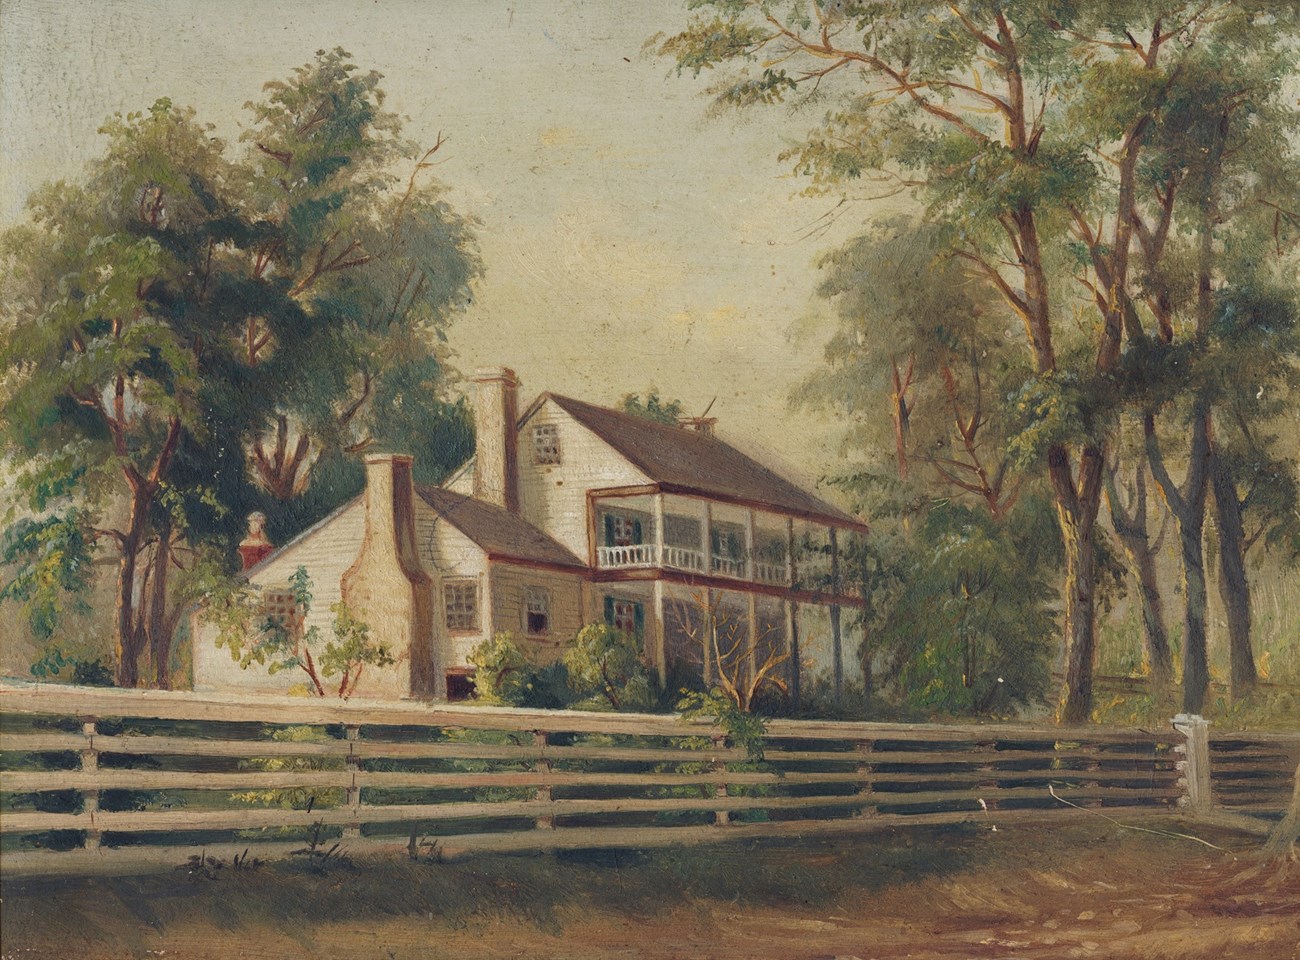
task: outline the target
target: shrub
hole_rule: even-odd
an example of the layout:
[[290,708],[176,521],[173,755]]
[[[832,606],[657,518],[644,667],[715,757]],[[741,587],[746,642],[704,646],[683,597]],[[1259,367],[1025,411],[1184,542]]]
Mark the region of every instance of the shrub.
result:
[[520,706],[524,704],[532,673],[531,663],[510,632],[501,632],[475,646],[470,653],[468,659],[475,669],[474,684],[477,699],[487,703]]
[[636,638],[605,624],[589,624],[579,631],[565,651],[563,661],[567,669],[569,685],[579,700],[591,706],[616,710],[631,709],[646,709],[653,703],[654,693],[647,669],[641,657],[640,644]]

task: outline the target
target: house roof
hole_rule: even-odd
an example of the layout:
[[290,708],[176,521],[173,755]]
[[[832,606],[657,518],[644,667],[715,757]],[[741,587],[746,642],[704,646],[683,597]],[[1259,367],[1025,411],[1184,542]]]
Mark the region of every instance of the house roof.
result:
[[435,512],[485,551],[491,559],[570,568],[582,570],[587,566],[563,545],[516,514],[502,507],[439,487],[417,487],[416,492]]
[[699,432],[655,421],[547,392],[522,419],[526,418],[548,398],[607,443],[667,492],[695,495],[757,507],[767,507],[802,517],[865,530],[867,526],[855,517],[805,491],[723,441]]

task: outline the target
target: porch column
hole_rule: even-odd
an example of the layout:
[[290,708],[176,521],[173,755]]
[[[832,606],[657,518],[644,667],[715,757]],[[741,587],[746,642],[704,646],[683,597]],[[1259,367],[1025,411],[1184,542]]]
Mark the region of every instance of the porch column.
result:
[[841,623],[841,609],[838,601],[841,591],[839,567],[838,537],[836,528],[829,527],[829,542],[831,551],[830,564],[830,583],[833,601],[830,607],[830,618],[832,641],[834,697],[837,705],[841,703],[842,697],[843,675]]
[[747,652],[747,661],[748,677],[751,682],[756,677],[758,668],[757,655],[758,625],[758,595],[752,591],[747,593],[747,617],[748,621]]
[[713,601],[713,590],[706,587],[703,593],[705,601],[705,608],[700,611],[700,632],[702,644],[702,671],[704,682],[709,685],[713,678],[713,635],[716,628]]
[[703,507],[701,518],[701,551],[703,558],[703,574],[708,575],[713,574],[711,529],[712,525],[712,507],[710,501],[702,501]]
[[665,508],[664,495],[661,491],[653,495],[653,524],[655,533],[654,552],[654,565],[659,568],[664,567],[665,544]]
[[665,587],[662,579],[656,579],[653,583],[653,610],[652,641],[654,662],[661,688],[667,683],[665,604]]
[[[788,651],[790,655],[790,695],[792,708],[797,712],[801,705],[801,671],[798,620],[798,602],[792,599],[786,599],[785,606],[787,621]],[[787,566],[789,583],[793,589],[797,576],[796,543],[793,518],[787,518]]]
[[745,578],[752,581],[757,579],[757,573],[754,553],[755,543],[755,510],[747,509],[745,516]]

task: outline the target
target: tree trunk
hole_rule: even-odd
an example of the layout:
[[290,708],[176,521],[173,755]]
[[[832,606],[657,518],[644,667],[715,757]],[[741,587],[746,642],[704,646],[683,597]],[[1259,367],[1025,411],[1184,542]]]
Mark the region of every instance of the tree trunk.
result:
[[170,549],[171,523],[164,523],[158,533],[158,542],[154,554],[146,623],[146,634],[148,641],[153,672],[152,685],[158,689],[170,689],[170,673],[169,669],[172,640],[171,632],[168,628],[167,605],[167,588],[171,554]]
[[118,573],[115,633],[115,684],[120,687],[136,687],[139,681],[139,660],[142,644],[136,621],[135,584],[138,558],[144,533],[148,504],[143,496],[138,493],[133,497],[126,533],[120,544],[121,554]]
[[[1095,522],[1100,504],[1100,483],[1080,483],[1080,493],[1076,491],[1071,475],[1068,451],[1054,446],[1047,455],[1063,541],[1066,568],[1063,592],[1065,608],[1066,676],[1058,711],[1058,721],[1067,724],[1087,723],[1091,716],[1093,700],[1093,665],[1095,649]],[[1087,455],[1089,469],[1100,469],[1100,451],[1093,449]]]
[[1245,566],[1245,541],[1240,502],[1230,469],[1215,452],[1211,451],[1211,477],[1217,522],[1220,557],[1218,584],[1227,614],[1230,660],[1230,690],[1233,698],[1245,697],[1255,688],[1258,678],[1251,643],[1251,602],[1250,587]]
[[1179,518],[1180,548],[1184,578],[1185,602],[1183,649],[1183,712],[1198,715],[1203,712],[1209,685],[1206,627],[1207,599],[1203,544],[1204,496],[1198,510],[1193,504],[1192,511],[1187,516]]
[[1294,774],[1292,798],[1283,818],[1275,827],[1266,841],[1263,850],[1265,856],[1273,858],[1284,858],[1291,854],[1294,846],[1300,839],[1300,764]]
[[1139,464],[1136,476],[1134,499],[1130,512],[1121,505],[1113,479],[1107,479],[1106,494],[1112,518],[1112,526],[1126,553],[1131,573],[1137,583],[1143,627],[1144,652],[1152,683],[1158,690],[1168,687],[1173,678],[1172,659],[1156,567],[1156,554],[1151,544],[1148,526],[1145,465]]

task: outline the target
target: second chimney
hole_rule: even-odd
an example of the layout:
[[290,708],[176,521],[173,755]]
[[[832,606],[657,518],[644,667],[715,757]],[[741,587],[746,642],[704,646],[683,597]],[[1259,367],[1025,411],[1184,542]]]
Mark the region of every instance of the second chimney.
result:
[[472,379],[477,386],[475,425],[476,429],[476,450],[473,478],[473,489],[475,498],[496,504],[514,512],[518,512],[517,398],[519,381],[514,371],[504,367],[478,370]]

